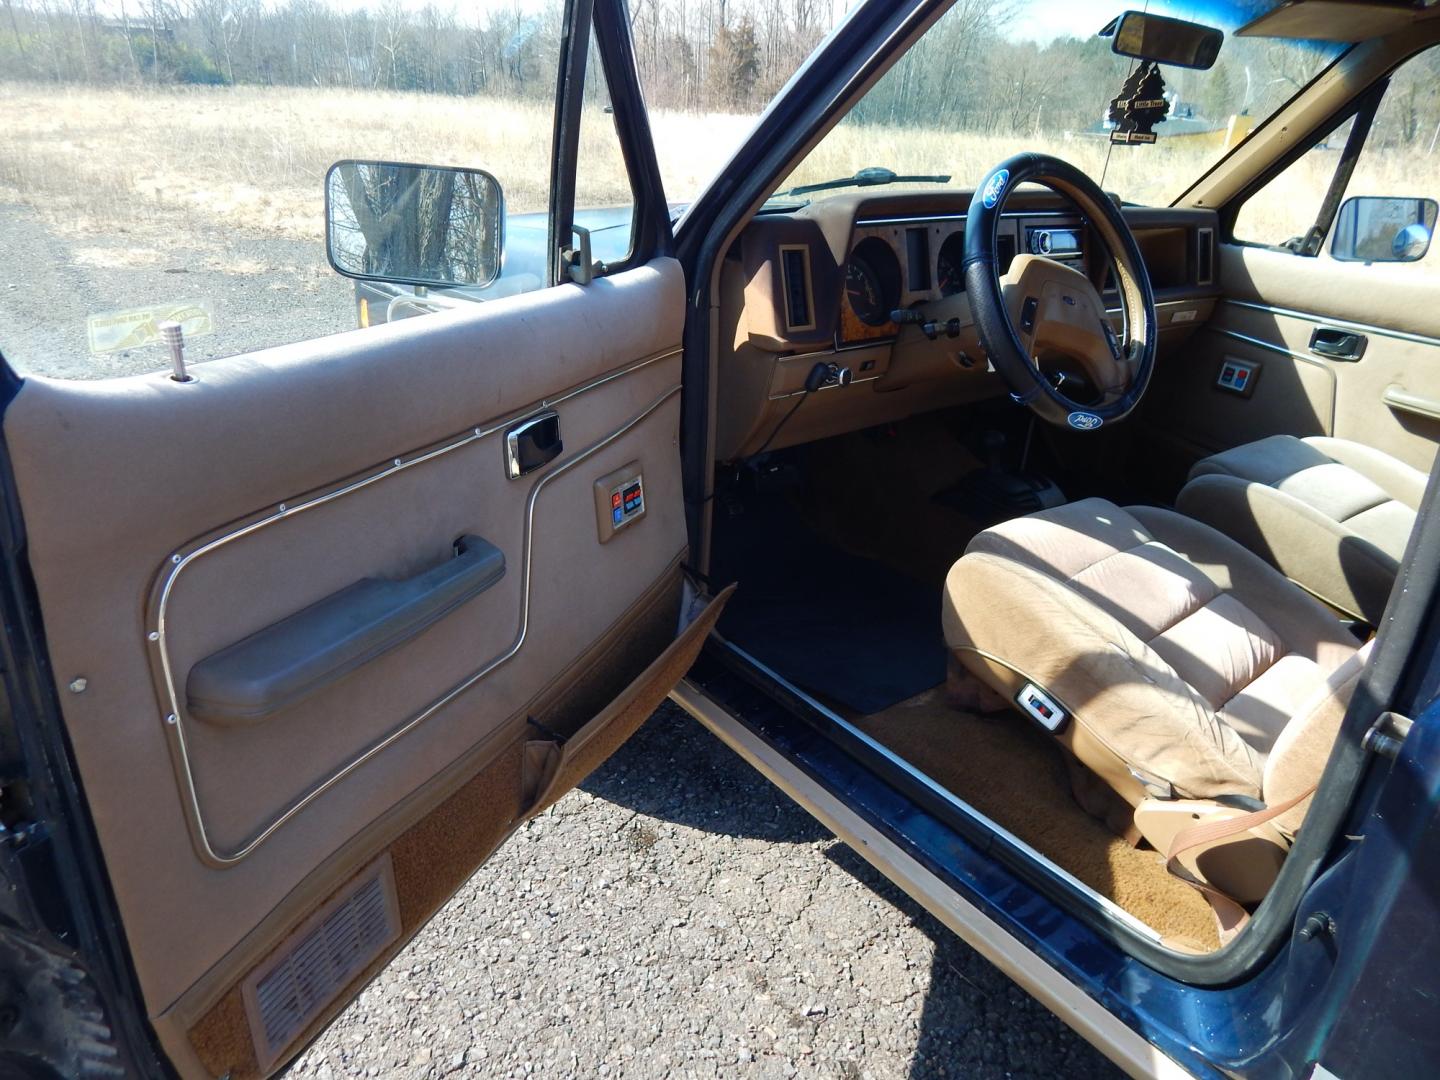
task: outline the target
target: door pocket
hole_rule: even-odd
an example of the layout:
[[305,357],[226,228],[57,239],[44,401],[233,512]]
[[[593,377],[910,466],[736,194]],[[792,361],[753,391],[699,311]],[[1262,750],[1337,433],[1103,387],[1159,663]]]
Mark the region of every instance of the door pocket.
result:
[[522,788],[528,818],[546,809],[608,759],[651,715],[691,666],[736,586],[732,584],[710,599],[673,642],[602,711],[569,736],[561,736],[536,725],[536,729],[549,737],[527,741],[524,754]]

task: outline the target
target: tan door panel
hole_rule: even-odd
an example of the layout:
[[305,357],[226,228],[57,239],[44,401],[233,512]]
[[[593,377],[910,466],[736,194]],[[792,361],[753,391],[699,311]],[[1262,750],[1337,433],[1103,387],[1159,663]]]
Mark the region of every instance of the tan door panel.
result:
[[1221,280],[1226,298],[1251,301],[1373,326],[1404,334],[1416,334],[1433,338],[1440,336],[1440,312],[1434,303],[1435,282],[1430,274],[1416,266],[1337,262],[1326,255],[1309,258],[1258,246],[1229,243],[1218,245]]
[[[1256,247],[1222,243],[1219,262],[1224,298],[1206,325],[1181,354],[1159,366],[1145,413],[1152,423],[1162,417],[1172,439],[1185,442],[1191,458],[1273,434],[1332,435],[1369,445],[1428,472],[1440,440],[1440,417],[1425,414],[1428,402],[1440,409],[1440,307],[1433,303],[1433,282],[1416,268],[1337,263],[1325,256],[1307,258]],[[1311,348],[1316,329],[1352,333],[1364,339],[1363,353],[1354,360],[1333,358]],[[1216,386],[1223,363],[1228,357],[1258,365],[1246,396]]]
[[[424,793],[484,775],[499,832],[463,858],[467,874],[520,812],[526,716],[608,666],[636,674],[674,632],[679,563],[685,550],[678,434],[683,275],[671,259],[579,287],[569,286],[199,366],[190,385],[156,375],[88,383],[28,379],[4,416],[52,663],[62,686],[83,675],[86,692],[63,695],[64,715],[148,1009],[156,1017],[198,983],[227,989],[348,878],[375,860],[382,844],[435,805]],[[185,688],[195,665],[369,578],[400,582],[445,564],[460,536],[480,537],[504,555],[504,572],[483,589],[345,673],[255,719],[193,715]],[[552,463],[515,480],[505,474],[504,430],[542,407],[556,411],[565,448]],[[593,483],[635,462],[643,475],[645,515],[601,544]],[[621,662],[588,660],[602,642],[656,641]],[[397,861],[395,884],[403,906],[414,861]]]
[[[307,509],[303,498],[281,513],[221,533],[222,545],[174,568],[160,567],[158,594],[167,593],[162,639],[154,644],[171,669],[168,681],[160,664],[159,708],[178,717],[206,831],[200,850],[217,862],[233,861],[311,790],[348,766],[373,743],[434,709],[453,689],[479,676],[503,687],[500,668],[517,657],[521,634],[542,633],[564,654],[577,655],[585,645],[563,639],[605,625],[594,618],[566,619],[555,627],[532,625],[563,602],[548,595],[558,561],[588,553],[577,541],[596,539],[594,502],[578,502],[574,489],[607,461],[640,447],[645,461],[656,458],[654,429],[676,430],[678,358],[671,355],[556,406],[568,452],[559,465],[614,434],[617,416],[636,425],[562,474],[549,469],[512,481],[503,471],[502,425],[475,439],[472,431],[429,451],[412,468],[385,472],[367,486]],[[402,578],[449,559],[452,542],[465,534],[481,537],[504,552],[506,568],[502,579],[417,635],[365,663],[362,668],[261,721],[225,723],[188,715],[185,690],[187,672],[207,657],[369,576]],[[630,603],[629,576],[613,570],[636,558],[635,580],[655,581],[684,543],[679,520],[663,519],[647,538],[665,532],[665,544],[624,544],[618,554],[594,551],[596,580],[577,597],[613,613]],[[488,735],[523,703],[504,696],[492,702],[496,710],[464,733],[471,741]],[[647,470],[647,497],[679,505],[679,493],[666,469]],[[160,627],[157,599],[147,626]]]
[[[1182,349],[1168,355],[1158,368],[1145,402],[1147,418],[1163,418],[1173,434],[1193,445],[1195,457],[1280,432],[1298,435],[1330,434],[1336,398],[1336,378],[1325,362],[1286,353],[1275,346],[1276,336],[1242,317],[1236,326],[1237,308],[1222,301],[1197,335]],[[1260,366],[1249,398],[1216,387],[1222,364],[1227,358]]]
[[[1369,326],[1347,329],[1351,324],[1308,314],[1291,314],[1232,304],[1225,305],[1220,325],[1274,344],[1326,370],[1334,381],[1334,402],[1326,433],[1380,449],[1423,471],[1429,471],[1440,434],[1440,421],[1399,409],[1387,403],[1386,392],[1392,388],[1429,400],[1440,401],[1440,341],[1430,344],[1390,337]],[[1356,361],[1334,360],[1317,354],[1310,348],[1311,336],[1319,326],[1364,336],[1366,343],[1363,355]]]

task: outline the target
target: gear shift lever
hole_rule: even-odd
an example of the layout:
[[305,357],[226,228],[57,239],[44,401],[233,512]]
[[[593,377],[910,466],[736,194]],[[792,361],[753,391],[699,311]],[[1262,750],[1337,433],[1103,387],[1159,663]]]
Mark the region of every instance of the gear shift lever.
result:
[[981,436],[981,455],[987,467],[993,472],[1005,471],[1005,466],[1003,460],[1003,452],[1008,440],[1005,434],[997,429],[987,429]]

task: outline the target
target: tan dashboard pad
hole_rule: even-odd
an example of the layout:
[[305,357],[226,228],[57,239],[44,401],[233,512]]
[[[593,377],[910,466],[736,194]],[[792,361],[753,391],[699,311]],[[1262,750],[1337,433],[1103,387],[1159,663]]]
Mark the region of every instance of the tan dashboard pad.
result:
[[[775,450],[940,409],[1005,395],[1007,385],[986,358],[968,294],[952,276],[941,281],[941,254],[953,265],[955,247],[963,241],[965,211],[971,195],[962,191],[835,195],[790,214],[758,216],[746,226],[737,258],[725,259],[720,278],[715,453],[717,461],[736,461],[766,445]],[[1155,287],[1166,292],[1153,329],[1120,311],[1106,314],[1118,339],[1144,343],[1153,335],[1166,352],[1203,328],[1214,305],[1212,279],[1194,280],[1189,252],[1217,231],[1215,215],[1207,210],[1127,207],[1122,211],[1144,253]],[[847,306],[844,277],[859,244],[889,243],[893,261],[904,268],[897,293],[884,299],[921,314],[931,330],[916,322],[879,327],[873,340],[848,341],[841,310]],[[1014,192],[1001,222],[1001,237],[1020,251],[1029,251],[1035,229],[1080,229],[1086,221],[1068,200],[1069,191],[1022,187]],[[802,391],[805,375],[821,361],[852,369],[854,380],[849,387],[826,386],[781,426]],[[1069,263],[1100,280],[1109,262],[1099,250],[1121,244],[1120,237],[1102,222],[1085,230],[1083,257]],[[1089,367],[1100,367],[1098,383],[1130,383],[1135,365],[1123,355],[1116,370],[1101,341],[1093,339],[1080,351]],[[916,280],[903,256],[907,237],[919,229],[927,235],[929,273]],[[1140,305],[1136,268],[1122,263],[1115,267],[1128,312]],[[788,317],[787,298],[814,312],[814,328],[797,330]],[[792,282],[808,277],[812,292],[786,296],[786,272]],[[808,249],[809,259],[793,257],[801,247]],[[1099,311],[1093,290],[1083,293]]]

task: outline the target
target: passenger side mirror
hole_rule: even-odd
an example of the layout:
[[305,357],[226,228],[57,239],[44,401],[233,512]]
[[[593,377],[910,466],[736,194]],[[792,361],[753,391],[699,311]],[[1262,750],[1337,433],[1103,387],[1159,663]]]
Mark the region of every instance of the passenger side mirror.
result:
[[1225,36],[1221,30],[1193,22],[1131,10],[1124,13],[1100,31],[1100,37],[1113,35],[1112,51],[1119,55],[1181,67],[1208,70],[1216,61]]
[[1343,261],[1384,262],[1414,262],[1424,258],[1430,245],[1440,207],[1434,199],[1410,197],[1357,196],[1347,199],[1341,206],[1331,237],[1331,257]]
[[504,208],[502,187],[492,175],[481,170],[375,161],[340,161],[328,169],[325,185],[327,256],[332,267],[346,277],[422,286],[487,286],[499,275],[503,250]]

